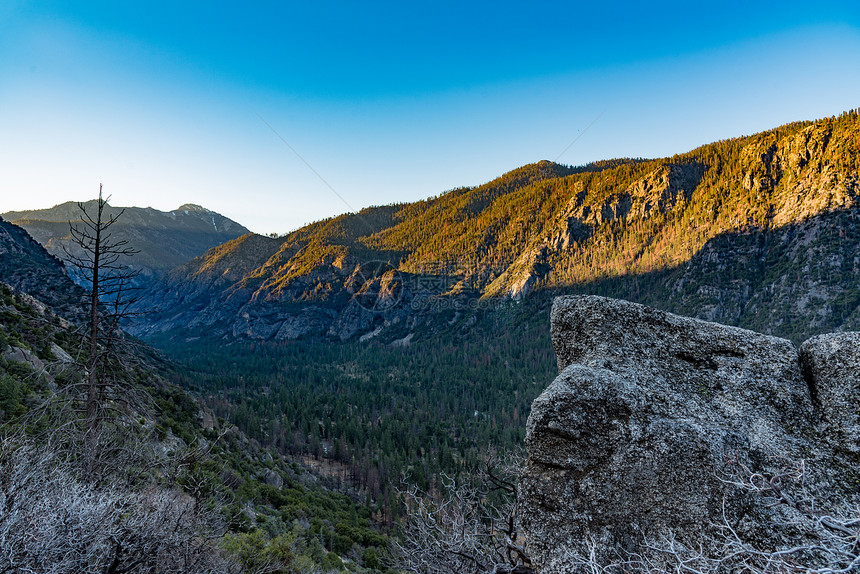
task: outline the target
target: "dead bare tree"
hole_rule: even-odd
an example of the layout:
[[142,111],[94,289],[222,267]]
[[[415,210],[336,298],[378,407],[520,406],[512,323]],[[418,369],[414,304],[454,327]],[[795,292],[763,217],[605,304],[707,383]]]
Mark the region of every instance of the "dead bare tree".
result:
[[400,568],[417,573],[442,572],[457,573],[534,574],[529,558],[523,546],[516,505],[516,483],[521,461],[518,455],[506,458],[495,458],[486,464],[472,482],[459,481],[446,475],[441,475],[444,491],[442,496],[432,496],[412,485],[405,484],[399,491],[408,510],[408,517],[401,540],[394,544],[393,553]]
[[[751,496],[770,518],[762,526],[779,535],[764,540],[744,535],[727,515],[695,536],[682,539],[670,530],[643,538],[636,553],[611,549],[610,542],[592,538],[581,540],[560,555],[558,564],[543,564],[543,571],[589,574],[714,574],[733,573],[756,574],[837,574],[860,573],[860,495],[840,496],[825,493],[812,477],[805,461],[773,456],[773,473],[754,471],[734,456],[725,456],[723,472],[713,480],[725,488],[726,497]],[[445,495],[433,496],[408,484],[400,492],[409,513],[402,536],[392,551],[401,569],[418,573],[533,573],[518,525],[515,489],[521,461],[515,459],[506,465],[486,466],[475,481],[462,482],[443,475]],[[492,492],[505,493],[503,497],[493,499]]]
[[743,536],[725,514],[721,522],[714,525],[713,534],[695,540],[679,540],[671,530],[655,538],[644,540],[638,553],[627,555],[617,553],[608,559],[599,541],[592,539],[584,541],[579,548],[570,548],[564,558],[566,563],[590,574],[653,574],[669,572],[680,574],[714,574],[736,572],[751,574],[780,573],[829,574],[846,574],[860,571],[860,501],[839,497],[827,499],[809,482],[806,461],[783,459],[783,469],[769,474],[754,471],[733,456],[725,458],[725,472],[716,479],[728,488],[727,496],[742,494],[752,495],[768,508],[782,511],[773,515],[773,523],[767,526],[774,531],[779,531],[786,543],[770,548],[762,541]]
[[119,324],[135,315],[130,309],[138,300],[133,294],[132,282],[137,273],[124,264],[125,259],[137,253],[126,241],[112,238],[111,229],[125,211],[113,214],[106,213],[109,198],[103,198],[101,185],[93,214],[83,203],[78,203],[81,213],[80,221],[68,223],[74,248],[64,248],[69,263],[89,287],[88,317],[86,323],[86,349],[84,367],[86,378],[83,402],[85,439],[83,452],[86,459],[86,475],[91,479],[98,478],[99,457],[104,454],[102,423],[111,417],[111,410],[121,409],[131,402],[140,408],[147,401],[135,387],[124,383],[128,359],[132,355],[123,352],[123,342],[127,340]]
[[[153,440],[149,398],[139,385],[143,376],[158,384],[156,375],[138,367],[120,323],[131,316],[133,273],[120,263],[123,257],[133,254],[124,241],[112,241],[109,230],[122,213],[109,215],[100,191],[98,202],[81,206],[81,221],[70,225],[78,248],[68,258],[90,285],[88,313],[77,358],[63,352],[62,359],[29,376],[43,380],[46,391],[25,415],[0,429],[0,574],[90,572],[117,574],[151,572],[177,573],[239,573],[242,568],[218,549],[226,528],[220,510],[222,502],[212,488],[202,464],[208,455],[207,444],[183,445],[178,439],[169,452]],[[74,332],[76,324],[58,319],[57,328]]]
[[60,452],[47,445],[38,447],[25,440],[6,437],[0,441],[0,572],[58,574],[72,572],[102,572],[106,574],[157,572],[184,574],[231,574],[240,572],[239,566],[223,555],[212,541],[222,533],[217,513],[182,491],[155,486],[142,491],[129,491],[117,485],[98,485],[78,480]]

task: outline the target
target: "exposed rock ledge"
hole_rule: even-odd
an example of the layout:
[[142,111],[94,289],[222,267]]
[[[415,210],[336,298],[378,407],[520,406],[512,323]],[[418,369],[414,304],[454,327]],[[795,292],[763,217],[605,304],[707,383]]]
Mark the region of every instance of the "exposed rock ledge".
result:
[[770,475],[784,469],[787,462],[805,460],[806,480],[825,501],[857,498],[860,438],[860,332],[815,336],[798,349],[789,341],[733,327],[677,316],[633,303],[593,296],[558,297],[551,312],[552,333],[560,374],[534,402],[527,426],[528,464],[520,483],[520,511],[530,553],[539,572],[585,572],[574,554],[591,540],[605,558],[639,552],[645,539],[656,540],[670,532],[680,540],[712,540],[728,521],[741,537],[769,550],[794,544],[786,530],[771,526],[788,518],[786,505],[773,506],[724,482],[734,467]]

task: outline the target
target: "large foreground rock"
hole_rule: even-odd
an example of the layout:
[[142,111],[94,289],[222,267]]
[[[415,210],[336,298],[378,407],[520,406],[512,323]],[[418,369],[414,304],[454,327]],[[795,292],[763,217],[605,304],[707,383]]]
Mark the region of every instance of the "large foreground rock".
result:
[[[521,517],[532,557],[540,572],[583,572],[573,554],[593,540],[605,558],[638,552],[644,540],[656,540],[670,533],[681,540],[704,540],[720,526],[730,522],[739,535],[771,548],[790,542],[781,530],[770,526],[785,509],[770,506],[730,488],[725,481],[737,468],[770,474],[783,471],[788,461],[807,460],[807,478],[830,492],[852,488],[848,476],[857,469],[849,451],[858,444],[858,374],[857,333],[805,344],[803,366],[792,342],[736,328],[673,315],[637,304],[592,296],[556,298],[551,315],[553,341],[561,374],[533,403],[525,438],[530,459],[520,485]],[[834,433],[841,420],[845,422],[844,432]],[[840,349],[853,345],[853,355]],[[835,455],[840,448],[848,458]]]
[[810,383],[813,398],[820,405],[824,424],[823,429],[827,436],[836,440],[839,447],[853,453],[860,453],[860,331],[859,332],[834,333],[813,337],[802,344],[800,348],[800,359],[806,376]]

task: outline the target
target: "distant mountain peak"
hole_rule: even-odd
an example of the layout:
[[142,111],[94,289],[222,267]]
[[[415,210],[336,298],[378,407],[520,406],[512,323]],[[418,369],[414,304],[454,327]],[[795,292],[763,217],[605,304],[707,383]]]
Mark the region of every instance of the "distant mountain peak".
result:
[[[130,246],[139,251],[129,264],[142,270],[142,276],[151,277],[158,273],[164,272],[204,253],[209,249],[248,233],[247,229],[234,221],[199,205],[187,203],[170,212],[164,212],[150,207],[108,207],[107,214],[119,217],[116,224],[112,229],[117,240],[128,241]],[[77,202],[67,202],[48,209],[6,213],[2,215],[8,222],[18,224],[51,253],[62,258],[65,254],[63,246],[70,247],[69,221],[79,221],[82,214]],[[90,214],[95,213],[95,199],[81,203]]]
[[175,212],[181,211],[188,212],[192,212],[213,213],[209,209],[197,204],[186,203],[177,208]]

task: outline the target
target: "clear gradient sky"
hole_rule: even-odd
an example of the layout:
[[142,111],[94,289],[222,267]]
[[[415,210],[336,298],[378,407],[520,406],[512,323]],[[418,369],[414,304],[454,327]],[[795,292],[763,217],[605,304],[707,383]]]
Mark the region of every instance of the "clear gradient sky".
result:
[[615,157],[663,157],[715,140],[756,132],[795,120],[814,119],[860,106],[860,1],[707,2],[447,2],[166,2],[1,0],[0,5],[0,212],[49,207],[62,201],[91,199],[102,182],[113,203],[171,210],[183,203],[199,203],[262,233],[285,232],[315,220],[368,206],[417,200],[461,185],[478,185],[521,165],[547,158],[571,165]]

